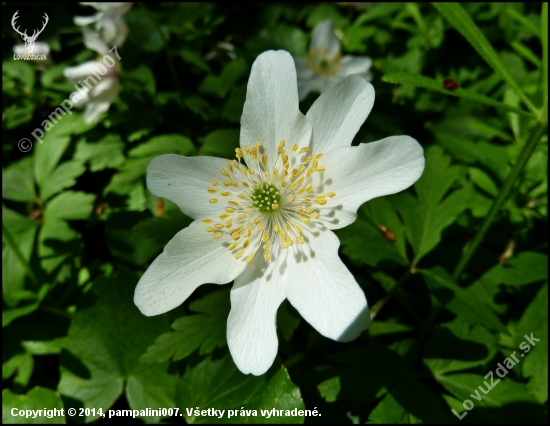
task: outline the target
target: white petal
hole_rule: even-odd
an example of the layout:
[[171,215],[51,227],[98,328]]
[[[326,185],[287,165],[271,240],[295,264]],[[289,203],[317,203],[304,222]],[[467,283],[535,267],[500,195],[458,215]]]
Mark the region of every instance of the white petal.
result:
[[84,115],[85,121],[88,124],[94,123],[98,121],[100,115],[108,110],[111,104],[111,102],[91,100],[91,101],[87,103]]
[[330,200],[323,210],[321,218],[328,218],[324,224],[330,229],[339,229],[353,222],[356,217],[356,212],[360,205],[374,198],[399,192],[407,188],[417,181],[424,169],[425,162],[422,146],[414,139],[408,136],[393,136],[382,140],[357,146],[337,148],[325,154],[322,165],[326,168],[324,185],[323,190],[327,192],[335,192],[336,196]]
[[117,96],[119,87],[118,82],[118,77],[107,74],[101,78],[95,86],[93,86],[89,93],[90,97],[95,98],[101,98],[101,100],[108,100],[112,101]]
[[83,35],[83,39],[85,46],[89,49],[94,51],[100,55],[105,55],[109,53],[109,48],[105,42],[101,38],[98,32],[93,30],[88,27],[82,27]]
[[350,76],[329,89],[318,98],[307,113],[307,117],[311,124],[313,133],[312,144],[312,149],[314,153],[325,152],[338,147],[350,146],[357,132],[366,119],[373,106],[375,96],[373,86],[360,76]]
[[258,56],[253,65],[248,83],[246,99],[241,120],[240,146],[244,149],[244,145],[252,145],[257,142],[261,142],[271,163],[275,160],[278,146],[281,140],[285,141],[287,148],[296,143],[300,146],[308,146],[311,135],[311,127],[303,114],[299,111],[298,100],[297,80],[294,60],[287,51],[267,51]]
[[371,57],[361,56],[356,56],[346,55],[341,59],[340,66],[338,73],[344,76],[355,74],[360,74],[364,75],[371,67],[373,63]]
[[330,230],[321,231],[315,231],[317,235],[308,235],[309,247],[305,245],[294,245],[294,252],[287,250],[286,262],[282,263],[279,270],[280,278],[284,286],[286,296],[290,302],[309,323],[321,334],[332,339],[340,341],[350,341],[357,337],[362,331],[368,327],[370,321],[368,305],[363,291],[338,256],[339,239]]
[[281,284],[271,273],[276,262],[266,263],[261,253],[257,253],[254,260],[246,270],[235,279],[235,283],[231,291],[231,310],[228,318],[227,333],[227,342],[233,359],[238,368],[245,374],[261,375],[269,369],[277,355],[278,341],[276,330],[276,316],[278,307],[286,297]]
[[340,44],[338,39],[335,34],[335,28],[332,20],[326,20],[317,24],[314,28],[310,45],[310,50],[317,49],[326,50],[327,54],[327,58],[333,58],[336,54],[340,52]]
[[211,233],[205,232],[205,224],[200,221],[195,221],[188,227],[177,233],[146,271],[137,285],[134,296],[134,302],[143,314],[149,316],[158,315],[173,309],[183,303],[196,288],[205,283],[224,284],[229,282],[239,275],[247,265],[245,261],[235,259],[232,252],[228,250],[223,241],[214,239]]
[[97,67],[98,61],[92,60],[76,66],[72,67],[68,67],[64,69],[63,73],[65,77],[76,82],[85,78],[93,74]]
[[[147,187],[156,196],[166,198],[178,205],[181,210],[188,216],[194,219],[205,218],[216,220],[219,215],[224,213],[224,209],[220,207],[222,199],[218,192],[213,194],[207,191],[211,188],[223,191],[223,178],[220,171],[225,168],[227,160],[214,157],[185,157],[172,154],[168,154],[153,158],[147,168]],[[211,186],[211,180],[216,180],[220,186]],[[211,199],[219,199],[219,203],[210,203]]]
[[75,25],[80,26],[86,26],[91,24],[97,21],[103,15],[100,13],[90,16],[75,16],[73,19]]
[[310,68],[306,65],[307,59],[306,57],[302,57],[298,58],[294,58],[297,76],[298,82],[299,85],[300,81],[305,80],[312,78],[314,74],[311,68]]

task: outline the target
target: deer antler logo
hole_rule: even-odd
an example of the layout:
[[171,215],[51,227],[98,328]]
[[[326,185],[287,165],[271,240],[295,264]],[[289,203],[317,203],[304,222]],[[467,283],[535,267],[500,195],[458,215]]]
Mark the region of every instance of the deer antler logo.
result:
[[28,54],[31,54],[33,50],[35,42],[39,34],[43,31],[47,24],[49,20],[48,14],[44,13],[44,17],[45,21],[44,20],[43,27],[39,30],[33,30],[33,34],[30,36],[26,34],[27,29],[23,32],[19,31],[19,27],[16,27],[16,21],[18,17],[18,11],[16,11],[12,18],[11,24],[15,31],[20,34],[22,38],[25,43],[26,50]]

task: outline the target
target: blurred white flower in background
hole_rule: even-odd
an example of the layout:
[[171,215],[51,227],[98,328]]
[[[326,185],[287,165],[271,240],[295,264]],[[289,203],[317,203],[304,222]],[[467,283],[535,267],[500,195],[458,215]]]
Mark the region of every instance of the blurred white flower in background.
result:
[[81,2],[82,5],[91,6],[98,11],[94,16],[78,16],[73,19],[76,25],[85,27],[95,23],[95,30],[99,33],[102,40],[109,45],[121,47],[126,39],[128,34],[128,28],[122,16],[131,8],[133,3],[129,2]]
[[[100,37],[98,33],[86,27],[83,27],[84,41],[86,47],[97,52],[99,56],[98,60],[89,61],[77,66],[65,68],[64,72],[64,76],[72,82],[79,85],[78,94],[76,99],[71,98],[76,107],[85,107],[85,119],[86,123],[91,123],[96,122],[99,118],[100,114],[107,111],[119,92],[119,84],[118,73],[120,69],[120,63],[117,58],[116,54],[109,52],[109,48]],[[105,57],[112,58],[106,61]]]
[[310,92],[315,91],[322,93],[339,82],[345,77],[349,75],[356,74],[363,75],[369,82],[372,78],[369,70],[372,65],[372,58],[364,56],[356,56],[348,55],[342,56],[340,49],[340,43],[335,34],[334,24],[330,19],[317,24],[313,31],[311,42],[307,57],[294,58],[296,65],[298,79],[299,99],[304,100]]

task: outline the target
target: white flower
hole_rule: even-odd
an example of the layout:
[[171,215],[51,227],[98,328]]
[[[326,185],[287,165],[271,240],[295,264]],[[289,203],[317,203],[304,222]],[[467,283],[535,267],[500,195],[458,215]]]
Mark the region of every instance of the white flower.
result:
[[295,58],[298,81],[299,99],[304,100],[310,92],[315,91],[322,93],[340,81],[345,77],[352,74],[363,74],[368,81],[372,80],[369,70],[372,64],[371,58],[364,56],[356,56],[346,55],[342,57],[340,50],[340,43],[335,35],[333,22],[330,19],[317,24],[313,31],[310,47],[307,57]]
[[121,48],[128,35],[128,28],[122,16],[132,7],[132,2],[81,2],[82,5],[86,5],[94,7],[98,12],[92,16],[78,16],[73,19],[75,24],[84,27],[95,23],[95,28],[100,35],[102,40],[110,46],[117,46]]
[[[119,89],[119,82],[116,67],[109,67],[100,60],[96,60],[86,62],[78,66],[70,67],[64,69],[64,76],[74,83],[79,88],[71,95],[70,100],[74,102],[75,106],[80,107],[86,106],[84,115],[86,123],[92,123],[97,121],[101,113],[106,112],[109,108],[111,104],[118,95]],[[106,75],[101,75],[98,70],[104,71],[106,68]]]
[[136,287],[134,301],[143,314],[150,316],[164,313],[180,305],[199,286],[205,283],[224,284],[234,280],[227,329],[228,346],[236,364],[243,373],[262,374],[270,367],[277,353],[276,311],[286,297],[303,317],[324,336],[340,341],[352,340],[369,325],[369,311],[364,293],[338,256],[339,240],[332,231],[352,223],[361,204],[373,198],[398,192],[410,186],[420,177],[424,167],[423,151],[418,142],[407,136],[390,137],[380,141],[351,147],[352,140],[369,113],[374,101],[374,88],[360,76],[350,76],[318,98],[305,117],[299,110],[296,73],[292,57],[286,51],[269,51],[260,55],[252,66],[241,123],[240,144],[234,162],[212,157],[187,157],[165,154],[152,160],[147,168],[147,186],[152,193],[175,202],[184,213],[196,220],[172,239],[143,275]]

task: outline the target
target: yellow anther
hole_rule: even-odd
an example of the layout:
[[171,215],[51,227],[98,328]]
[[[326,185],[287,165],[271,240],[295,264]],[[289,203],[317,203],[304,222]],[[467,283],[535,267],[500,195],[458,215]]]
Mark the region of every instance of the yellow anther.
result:
[[304,215],[300,215],[300,220],[305,223],[309,223],[310,222],[310,218]]
[[236,148],[235,151],[237,156],[242,156],[243,154],[243,152],[241,148]]
[[262,237],[262,240],[265,244],[268,240],[268,238],[269,238],[267,233],[264,233]]
[[286,187],[287,183],[286,181],[282,181],[281,184],[281,185],[283,188]]
[[310,155],[306,158],[305,163],[308,164],[311,162],[312,158],[312,156]]
[[311,207],[309,207],[307,208],[306,209],[307,212],[312,212],[313,210],[313,208]]
[[210,193],[215,193],[218,191],[215,189],[208,189],[207,191]]
[[229,186],[231,185],[231,181],[227,180],[223,182],[224,186]]
[[285,240],[282,244],[282,248],[284,249],[288,248],[289,245],[288,244]]
[[244,254],[244,250],[243,250],[239,252],[235,255],[236,260],[237,259],[240,259]]
[[247,145],[245,147],[245,151],[248,155],[250,152],[250,147],[251,146]]
[[312,190],[313,186],[314,185],[310,184],[305,188],[305,192],[306,191],[308,192]]
[[283,170],[283,174],[284,176],[288,176],[288,172],[285,168],[285,170]]
[[249,264],[253,261],[254,257],[254,254],[250,254],[252,255],[249,255],[246,259],[247,264]]
[[264,259],[267,263],[268,262],[270,258],[270,254],[267,252],[265,252],[264,255]]
[[266,243],[263,247],[264,251],[269,251],[271,247],[271,245],[269,242],[267,245]]
[[210,185],[217,186],[218,186],[218,183],[216,181],[212,180],[210,183],[212,184]]
[[242,166],[241,168],[240,166],[240,171],[244,174],[246,175],[248,171],[246,167]]
[[244,238],[249,238],[251,235],[251,229],[249,228],[244,235]]
[[294,182],[296,183],[294,183],[290,186],[290,190],[293,190],[297,187],[298,183]]
[[211,223],[212,221],[212,219],[203,219],[203,223]]
[[227,207],[226,209],[225,207],[225,211],[229,213],[234,213],[235,211],[235,209]]
[[250,185],[246,182],[242,182],[243,185],[248,188],[249,186]]
[[227,248],[231,251],[235,249],[237,247],[238,243],[234,242],[236,243],[233,243]]
[[226,197],[230,195],[230,193],[228,192],[221,192],[220,195],[224,197]]
[[225,177],[229,177],[230,176],[228,172],[225,170],[221,170],[222,175],[227,176]]
[[216,203],[219,201],[217,200],[219,199],[213,198],[209,200],[211,204],[212,203]]
[[295,225],[295,228],[300,235],[302,234],[302,230],[299,226]]
[[306,176],[309,178],[312,174],[314,171],[315,170],[310,168],[307,172]]
[[326,170],[325,167],[321,167],[316,170],[318,172],[324,172]]
[[245,214],[241,214],[238,216],[238,220],[239,219],[243,220],[247,218],[247,215]]
[[316,160],[314,160],[312,166],[313,169],[316,169],[318,166],[318,161]]
[[276,225],[274,229],[276,233],[280,232],[280,228],[279,225]]
[[317,159],[321,158],[323,155],[323,153],[320,153],[314,156],[316,157],[313,158]]
[[238,241],[240,239],[240,235],[238,234],[234,234],[236,235],[231,235],[231,236],[234,241]]
[[255,174],[253,170],[254,169],[248,168],[248,172],[250,175],[254,175]]
[[289,197],[289,201],[291,202],[295,201],[296,197],[297,196],[293,195]]
[[313,219],[318,219],[320,217],[320,213],[316,212],[314,213],[312,213],[311,216]]
[[261,220],[257,217],[256,217],[253,222],[255,223],[253,224],[258,224],[260,221]]
[[212,232],[216,229],[215,228],[211,227],[207,227],[206,230],[206,232]]
[[294,242],[293,244],[293,240],[290,236],[290,234],[287,239],[287,244],[288,242],[289,246],[293,246]]
[[238,194],[237,197],[241,199],[246,199],[246,196],[242,194]]
[[275,203],[273,204],[272,205],[272,209],[274,210],[278,210],[279,206],[280,205]]
[[228,170],[232,172],[233,170],[232,164],[229,162],[227,162],[226,165],[228,169]]
[[281,140],[279,146],[283,148],[285,147],[285,141],[283,140]]
[[222,229],[224,226],[221,224],[216,224],[213,226],[217,229]]
[[328,197],[333,198],[337,195],[336,194],[335,192],[329,192],[327,195]]
[[228,229],[232,227],[232,223],[233,225],[231,218],[226,224],[226,228],[228,228]]
[[227,218],[228,217],[230,216],[226,214],[223,214],[218,217],[222,220],[223,220]]
[[291,231],[289,230],[291,229],[289,224],[286,224],[285,227],[287,231]]
[[300,244],[304,244],[305,243],[304,238],[300,235],[298,238],[298,240]]
[[288,155],[284,155],[282,161],[283,159],[283,163],[287,163],[288,161]]
[[219,239],[223,234],[222,232],[216,232],[215,234],[214,232],[214,237],[215,239]]
[[250,242],[250,240],[246,240],[243,245],[243,248],[247,248],[249,246]]
[[303,171],[307,168],[305,167],[307,166],[303,165],[301,167],[300,165],[299,172],[300,174],[304,172]]
[[255,144],[255,146],[257,150],[260,150],[262,145],[261,144],[258,140]]
[[240,204],[238,202],[231,200],[228,202],[232,205],[237,206]]
[[318,200],[317,203],[321,205],[323,205],[327,204],[327,201],[323,199],[322,200]]
[[262,154],[262,163],[265,165],[267,165],[267,156],[266,154]]
[[255,160],[257,157],[258,152],[257,148],[253,147],[255,148],[252,148],[252,156]]
[[305,147],[299,150],[301,151],[298,152],[302,153],[305,153],[310,149],[307,147]]
[[298,149],[298,144],[295,144],[293,145],[291,150],[294,152]]
[[234,167],[238,169],[239,168],[239,164],[236,160],[232,160],[232,163]]

